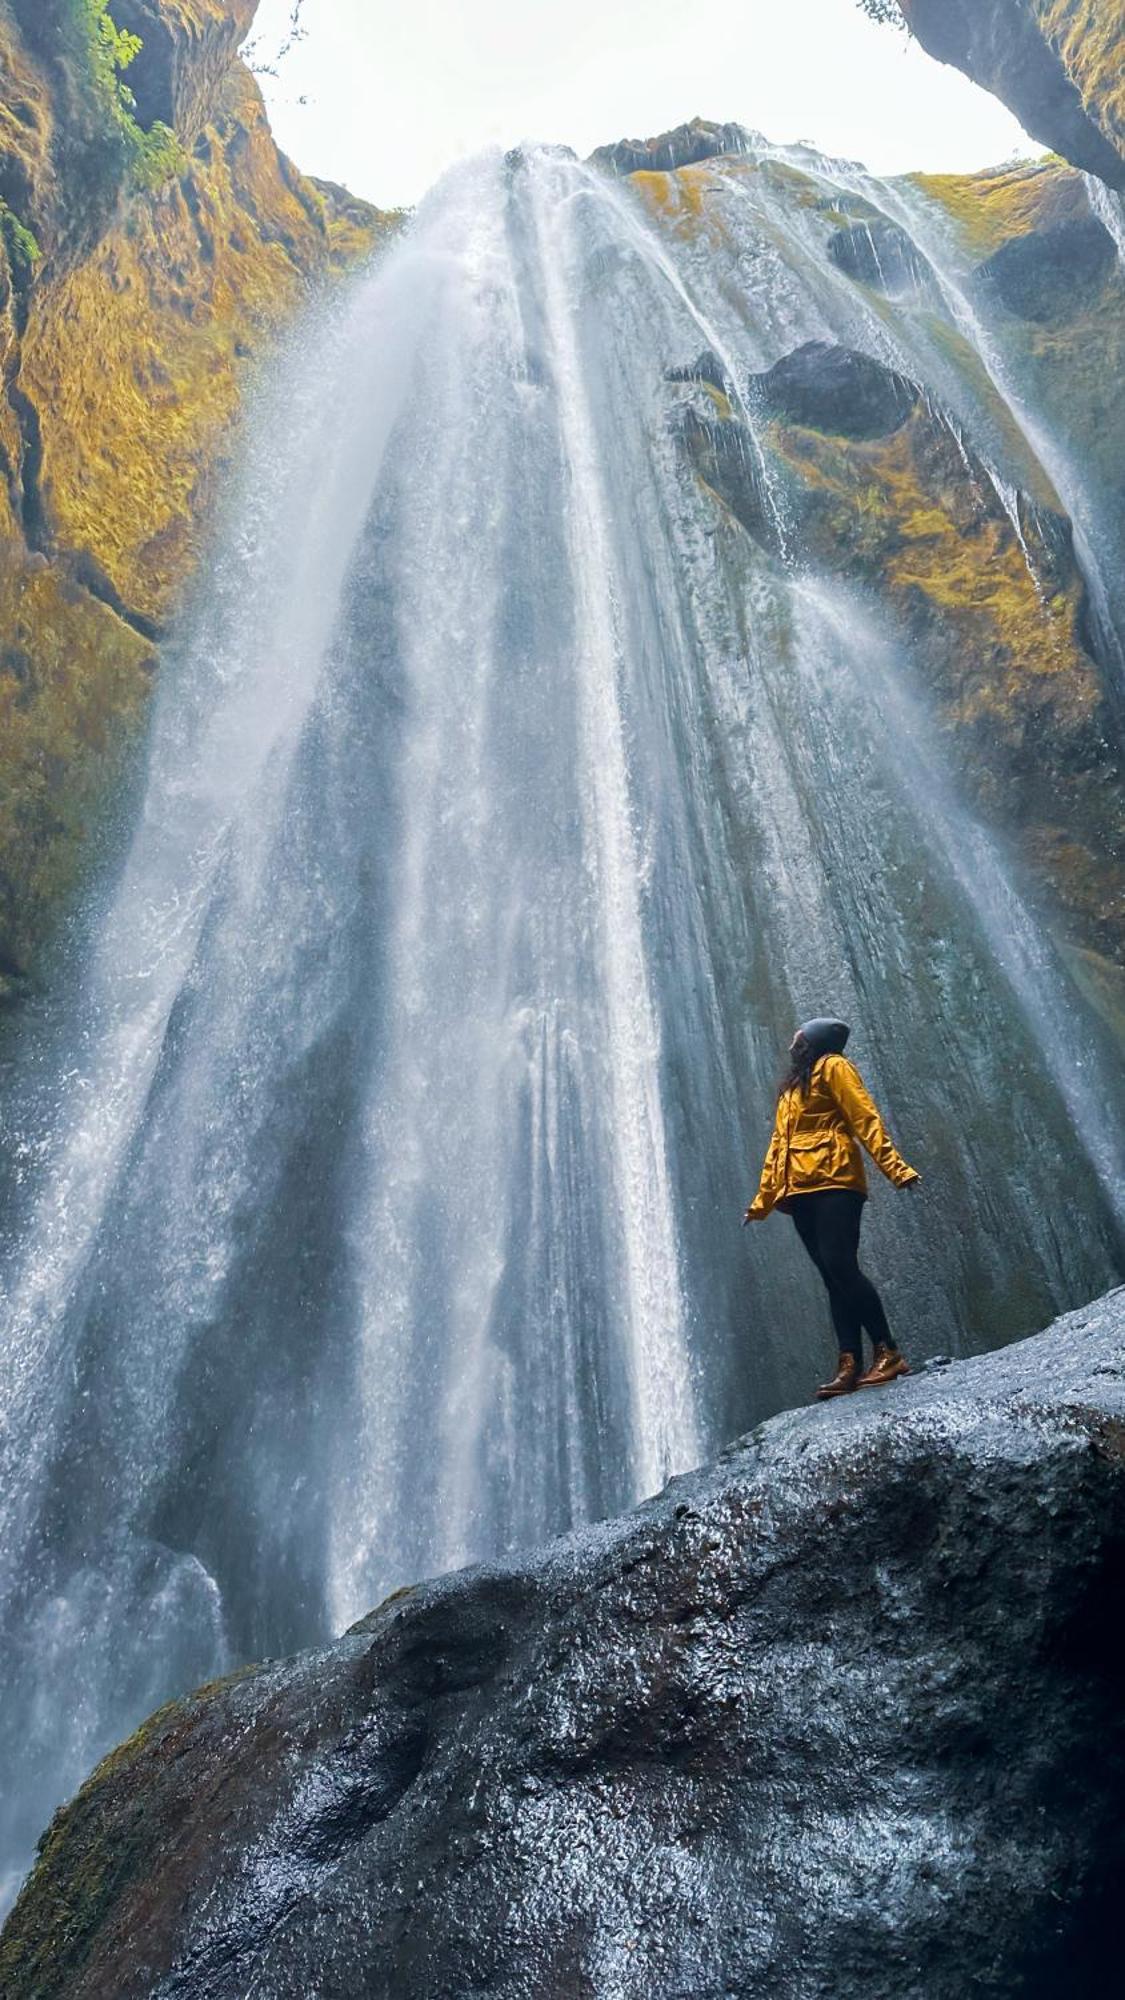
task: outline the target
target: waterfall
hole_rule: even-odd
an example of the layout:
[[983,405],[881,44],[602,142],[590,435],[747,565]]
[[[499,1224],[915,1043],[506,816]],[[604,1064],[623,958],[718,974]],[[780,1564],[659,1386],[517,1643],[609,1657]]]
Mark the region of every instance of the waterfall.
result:
[[1121,1187],[1119,1128],[1099,1037],[1004,857],[963,803],[902,635],[841,586],[806,580],[718,523],[675,438],[667,369],[711,345],[736,382],[804,339],[848,337],[911,373],[968,424],[977,406],[922,316],[876,314],[823,255],[823,226],[779,184],[732,183],[722,251],[647,221],[635,197],[558,151],[473,161],[445,177],[397,246],[335,306],[314,314],[261,391],[205,584],[164,669],[134,818],[112,882],[92,901],[59,1017],[28,1036],[5,1112],[16,1226],[4,1263],[5,1366],[0,1391],[0,1610],[5,1636],[3,1850],[13,1883],[52,1807],[145,1711],[208,1675],[336,1632],[395,1586],[630,1504],[769,1411],[801,1396],[828,1352],[822,1301],[784,1226],[738,1230],[767,1139],[778,1058],[794,1018],[832,1009],[855,1020],[854,1053],[927,1185],[908,1205],[875,1190],[868,1237],[896,1321],[914,1351],[959,1350],[1033,1327],[1112,1282]]

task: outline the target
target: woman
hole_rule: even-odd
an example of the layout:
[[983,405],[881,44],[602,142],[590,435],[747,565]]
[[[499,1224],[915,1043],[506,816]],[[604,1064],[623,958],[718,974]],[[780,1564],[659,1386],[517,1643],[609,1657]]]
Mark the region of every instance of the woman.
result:
[[[815,1391],[823,1399],[886,1383],[910,1371],[890,1332],[880,1296],[857,1262],[862,1210],[868,1193],[860,1143],[896,1187],[917,1186],[921,1177],[899,1156],[859,1075],[842,1053],[851,1030],[843,1022],[819,1017],[800,1026],[790,1043],[790,1067],[780,1087],[774,1128],[757,1193],[743,1221],[761,1220],[777,1206],[791,1215],[802,1243],[825,1283],[839,1350],[837,1373]],[[874,1346],[874,1365],[862,1374],[862,1330],[865,1326]]]

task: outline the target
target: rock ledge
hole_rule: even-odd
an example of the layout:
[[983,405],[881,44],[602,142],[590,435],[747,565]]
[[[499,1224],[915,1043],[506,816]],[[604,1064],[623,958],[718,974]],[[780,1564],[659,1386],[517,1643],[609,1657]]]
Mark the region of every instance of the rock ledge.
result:
[[1106,1990],[1125,1837],[1120,1806],[1125,1740],[1119,1612],[1125,1575],[1125,1291],[1118,1291],[1011,1349],[924,1372],[888,1391],[779,1416],[633,1513],[504,1564],[463,1572],[399,1594],[331,1648],[251,1671],[164,1710],[107,1761],[55,1821],[0,1946],[0,1985],[8,2000],[142,1996],[349,1996],[637,1997],[846,1996],[1089,1995]]

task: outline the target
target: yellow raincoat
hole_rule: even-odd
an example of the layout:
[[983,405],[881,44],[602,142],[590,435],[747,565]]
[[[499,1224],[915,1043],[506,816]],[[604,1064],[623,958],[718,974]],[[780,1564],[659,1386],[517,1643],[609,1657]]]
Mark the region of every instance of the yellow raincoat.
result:
[[861,1143],[884,1174],[897,1186],[906,1186],[920,1177],[899,1155],[857,1070],[842,1054],[829,1052],[813,1064],[807,1098],[795,1084],[779,1099],[774,1129],[763,1168],[759,1189],[748,1211],[748,1219],[761,1219],[793,1195],[836,1189],[867,1190]]

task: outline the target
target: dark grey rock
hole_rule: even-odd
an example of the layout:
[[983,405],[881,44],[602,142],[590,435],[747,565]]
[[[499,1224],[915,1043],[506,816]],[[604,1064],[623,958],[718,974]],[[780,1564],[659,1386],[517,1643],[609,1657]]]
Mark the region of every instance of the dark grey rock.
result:
[[[1068,74],[1057,45],[1058,21],[1053,36],[1040,0],[899,0],[903,15],[920,44],[936,59],[955,66],[1010,107],[1026,132],[1082,170],[1097,175],[1113,188],[1125,189],[1125,160],[1106,85],[1114,76],[1111,38],[1109,59],[1102,65],[1103,87],[1083,95],[1076,80]],[[1108,22],[1097,21],[1096,14],[1090,30],[1112,36]]]
[[645,140],[625,140],[599,148],[590,157],[590,164],[622,177],[637,171],[671,171],[716,157],[744,154],[752,148],[753,137],[743,126],[734,123],[716,124],[697,118],[664,133]]
[[846,228],[837,229],[828,240],[827,249],[832,261],[849,277],[891,296],[915,288],[931,275],[926,260],[905,230],[889,219],[880,217],[859,222]]
[[772,556],[784,553],[784,517],[782,509],[789,496],[777,497],[770,491],[761,452],[748,425],[740,419],[705,416],[691,406],[678,414],[674,428],[696,473],[711,488],[743,528]]
[[1119,1964],[1117,1885],[1125,1857],[1122,1602],[1125,1554],[1125,1295],[1120,1290],[1029,1342],[876,1392],[779,1416],[627,1517],[582,1531],[537,1553],[402,1592],[330,1649],[259,1669],[165,1711],[61,1812],[0,1946],[4,2000],[133,2000],[139,1995],[270,2000],[578,2000],[966,2000],[966,1995],[1082,2000],[1114,1991]]
[[920,397],[917,385],[867,354],[823,341],[811,341],[792,351],[768,371],[750,378],[750,393],[767,413],[827,433],[854,439],[868,439],[893,433],[907,418]]
[[1100,221],[1092,217],[1071,220],[1009,240],[977,269],[978,283],[996,295],[1009,311],[1028,320],[1044,321],[1065,319],[1086,308],[1117,262],[1113,239]]
[[665,370],[665,380],[675,383],[688,383],[695,382],[708,384],[728,395],[731,387],[721,358],[712,350],[705,348],[693,362]]

